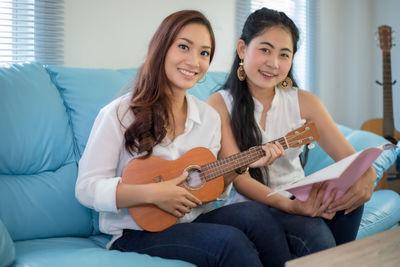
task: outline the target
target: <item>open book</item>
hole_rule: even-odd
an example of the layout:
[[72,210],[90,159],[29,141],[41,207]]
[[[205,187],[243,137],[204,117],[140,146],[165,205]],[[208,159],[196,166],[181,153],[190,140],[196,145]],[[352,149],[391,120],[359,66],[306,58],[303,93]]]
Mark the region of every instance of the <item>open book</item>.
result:
[[296,196],[296,198],[302,201],[306,201],[311,191],[313,184],[316,183],[330,180],[327,190],[324,197],[324,202],[328,198],[332,189],[337,188],[338,189],[335,200],[339,198],[345,194],[349,187],[351,187],[357,180],[373,163],[384,150],[396,148],[396,146],[392,144],[385,144],[380,146],[367,148],[349,156],[328,166],[327,167],[305,177],[297,179],[290,183],[275,188],[273,192],[270,193],[266,196],[270,196],[281,191],[287,191]]

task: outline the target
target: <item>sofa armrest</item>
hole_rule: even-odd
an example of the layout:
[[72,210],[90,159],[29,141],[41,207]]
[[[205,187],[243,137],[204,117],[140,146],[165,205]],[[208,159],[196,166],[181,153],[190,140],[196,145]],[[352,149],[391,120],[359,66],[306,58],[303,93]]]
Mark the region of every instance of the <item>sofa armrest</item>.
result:
[[11,264],[14,261],[15,257],[15,249],[13,241],[10,236],[6,228],[6,227],[0,219],[0,267],[7,266]]

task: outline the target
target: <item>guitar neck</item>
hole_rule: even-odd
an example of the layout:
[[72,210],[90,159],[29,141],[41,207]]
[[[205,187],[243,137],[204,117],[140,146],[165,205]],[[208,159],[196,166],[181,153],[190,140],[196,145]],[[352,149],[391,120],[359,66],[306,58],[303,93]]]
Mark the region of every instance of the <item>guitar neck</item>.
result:
[[[261,146],[254,146],[247,150],[239,153],[211,163],[206,164],[201,167],[202,173],[207,181],[223,175],[228,173],[234,170],[242,167],[247,166],[252,163],[265,156],[265,153]],[[279,142],[284,149],[290,148],[285,137],[283,137],[270,142],[271,143]]]
[[391,65],[391,59],[390,51],[383,51],[383,108],[383,123],[382,136],[392,136],[394,132],[393,110],[392,97],[392,88]]

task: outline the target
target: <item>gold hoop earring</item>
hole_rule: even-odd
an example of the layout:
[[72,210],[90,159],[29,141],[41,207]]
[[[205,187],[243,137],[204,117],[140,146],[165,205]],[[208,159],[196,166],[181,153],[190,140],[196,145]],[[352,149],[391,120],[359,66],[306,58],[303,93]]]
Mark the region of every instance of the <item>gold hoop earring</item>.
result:
[[293,87],[293,82],[291,78],[290,77],[286,77],[282,82],[278,83],[278,85],[277,85],[279,89],[281,89],[285,90]]
[[246,75],[243,65],[243,61],[242,58],[239,64],[239,66],[237,70],[237,76],[240,81],[244,81],[246,79]]

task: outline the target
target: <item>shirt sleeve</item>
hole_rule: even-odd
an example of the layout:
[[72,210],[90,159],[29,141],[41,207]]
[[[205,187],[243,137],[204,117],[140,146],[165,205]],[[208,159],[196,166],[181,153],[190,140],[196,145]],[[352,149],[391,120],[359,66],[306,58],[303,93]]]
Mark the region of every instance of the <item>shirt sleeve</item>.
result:
[[116,204],[116,189],[119,182],[121,182],[121,177],[116,177],[116,172],[123,143],[124,138],[123,133],[123,129],[117,114],[117,109],[107,106],[99,112],[99,113],[94,123],[84,152],[79,162],[78,176],[75,189],[76,198],[85,206],[103,212],[118,212]]

